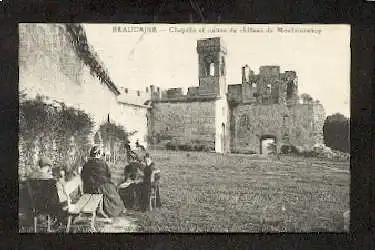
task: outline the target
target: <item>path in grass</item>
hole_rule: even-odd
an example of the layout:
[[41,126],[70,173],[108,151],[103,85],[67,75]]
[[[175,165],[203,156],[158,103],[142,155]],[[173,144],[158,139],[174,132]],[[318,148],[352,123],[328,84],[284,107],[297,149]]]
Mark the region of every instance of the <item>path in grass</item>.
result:
[[294,232],[309,231],[342,231],[342,213],[349,209],[349,162],[333,162],[291,157],[283,157],[278,161],[256,156],[222,155],[206,153],[184,152],[154,151],[152,155],[162,171],[161,192],[163,208],[144,214],[140,213],[136,214],[141,231],[198,232],[210,231],[221,232],[255,232],[290,231]]

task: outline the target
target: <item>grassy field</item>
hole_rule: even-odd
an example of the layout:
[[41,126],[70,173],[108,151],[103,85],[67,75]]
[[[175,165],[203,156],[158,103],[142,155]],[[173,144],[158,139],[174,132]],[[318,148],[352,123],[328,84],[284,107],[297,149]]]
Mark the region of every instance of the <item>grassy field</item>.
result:
[[160,151],[151,151],[152,156],[161,170],[162,176],[160,189],[163,207],[147,213],[137,213],[140,231],[153,232],[283,232],[343,231],[343,222],[342,213],[349,209],[349,189],[350,183],[349,162],[338,162],[287,156],[283,157],[279,160],[246,155],[222,155],[211,153]]

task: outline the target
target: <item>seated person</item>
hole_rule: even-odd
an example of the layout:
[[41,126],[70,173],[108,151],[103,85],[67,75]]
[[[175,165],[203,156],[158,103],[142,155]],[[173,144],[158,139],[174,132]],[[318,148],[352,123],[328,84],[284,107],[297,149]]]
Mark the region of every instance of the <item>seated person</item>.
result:
[[44,156],[41,156],[38,162],[39,168],[36,172],[33,172],[30,176],[30,178],[37,179],[53,179],[54,177],[52,173],[52,162],[48,157]]
[[141,171],[142,167],[140,162],[131,162],[125,167],[124,174],[125,177],[124,181],[127,182],[133,182],[139,179],[140,176],[142,176],[142,172]]
[[[58,226],[62,224],[65,218],[66,214],[62,210],[63,207],[67,205],[67,201],[66,196],[63,188],[62,181],[56,173],[53,173],[52,165],[53,165],[52,161],[46,156],[41,156],[38,162],[39,169],[30,176],[30,180],[35,182],[37,180],[51,181],[53,182],[42,184],[43,183],[38,184],[32,188],[31,189],[35,188],[30,194],[36,197],[42,197],[48,196],[51,198],[43,198],[38,202],[44,204],[49,210],[49,214],[52,218],[52,226]],[[48,193],[48,190],[53,189],[51,185],[56,185],[57,199],[55,200],[52,193]],[[47,219],[45,214],[38,214],[38,221],[44,221]],[[39,207],[42,204],[34,204]],[[58,168],[54,168],[55,171]],[[48,189],[46,193],[46,189]]]
[[114,217],[118,216],[126,211],[125,206],[118,193],[115,185],[111,181],[111,177],[108,165],[106,163],[102,158],[102,153],[98,146],[93,146],[90,152],[89,158],[87,162],[83,167],[81,176],[83,183],[83,193],[99,194],[103,194],[103,211],[99,212],[105,217]]

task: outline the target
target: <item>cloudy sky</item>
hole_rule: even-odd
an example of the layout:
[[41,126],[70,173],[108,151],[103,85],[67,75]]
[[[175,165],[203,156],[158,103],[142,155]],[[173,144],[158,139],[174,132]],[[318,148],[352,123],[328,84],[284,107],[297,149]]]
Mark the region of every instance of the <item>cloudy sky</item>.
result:
[[[134,32],[116,32],[112,31],[114,24],[84,24],[89,42],[96,50],[108,69],[110,76],[116,85],[126,87],[130,89],[143,89],[151,84],[159,86],[163,89],[171,87],[183,87],[186,91],[189,86],[198,86],[198,58],[196,50],[196,43],[197,39],[220,36],[224,39],[228,52],[226,63],[227,67],[227,84],[241,84],[241,67],[247,64],[258,74],[261,65],[281,65],[281,71],[292,70],[297,71],[299,82],[299,93],[309,93],[314,99],[318,99],[324,106],[328,115],[338,112],[350,116],[350,27],[345,25],[246,25],[247,30],[263,30],[263,32],[242,32],[244,25],[201,25],[197,24],[175,25],[157,25],[153,24],[143,25],[119,25],[129,31],[133,27],[156,27],[157,32]],[[312,29],[321,33],[283,32],[278,31],[279,27],[299,29]],[[189,27],[191,32],[180,32]],[[199,32],[204,26],[205,32]],[[270,29],[274,32],[264,32]]]

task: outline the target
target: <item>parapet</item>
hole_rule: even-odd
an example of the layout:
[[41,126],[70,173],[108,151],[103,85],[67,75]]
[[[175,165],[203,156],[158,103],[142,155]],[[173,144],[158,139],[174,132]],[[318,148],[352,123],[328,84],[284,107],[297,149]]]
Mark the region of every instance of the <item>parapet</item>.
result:
[[119,88],[121,93],[117,98],[118,102],[131,105],[140,106],[145,106],[145,104],[150,98],[150,94],[148,88],[144,91],[139,90],[129,89],[125,87],[121,87]]

